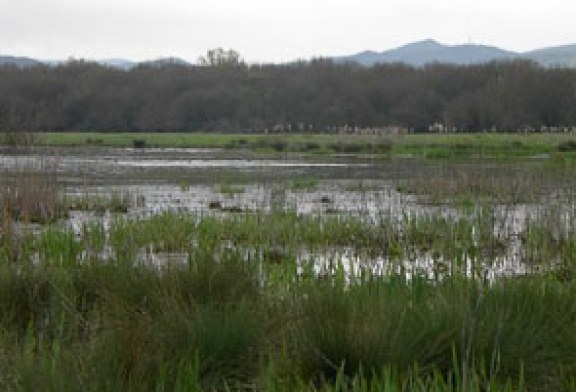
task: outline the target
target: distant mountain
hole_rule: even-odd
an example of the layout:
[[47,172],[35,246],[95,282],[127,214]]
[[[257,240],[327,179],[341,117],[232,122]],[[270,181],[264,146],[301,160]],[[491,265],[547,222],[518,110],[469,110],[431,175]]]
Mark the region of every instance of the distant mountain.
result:
[[169,57],[165,58],[162,58],[150,61],[141,62],[136,65],[138,65],[155,67],[159,67],[167,65],[177,65],[181,66],[188,67],[192,66],[192,64],[180,58],[174,57]]
[[[444,45],[432,39],[428,39],[381,52],[367,51],[347,56],[333,57],[334,61],[340,63],[352,62],[365,66],[370,66],[381,63],[403,63],[414,66],[421,66],[432,63],[444,63],[460,65],[479,64],[494,61],[502,61],[518,59],[526,59],[534,61],[543,66],[550,67],[571,67],[576,68],[576,44],[544,48],[522,53],[514,52],[491,46],[473,44],[451,45]],[[91,61],[101,65],[122,70],[129,70],[139,66],[160,67],[166,65],[176,65],[188,67],[193,65],[182,58],[173,57],[168,57],[147,61],[139,62],[118,58]],[[0,65],[11,65],[19,67],[28,67],[42,65],[54,66],[65,64],[67,61],[41,61],[25,57],[0,56]]]
[[545,48],[524,53],[521,54],[520,57],[530,59],[537,62],[542,65],[547,66],[576,67],[576,45],[568,45]]
[[421,66],[432,63],[444,63],[460,65],[480,64],[495,61],[501,61],[517,59],[527,59],[532,60],[544,66],[553,66],[576,67],[576,45],[571,45],[547,48],[524,53],[513,52],[490,46],[470,44],[456,45],[452,46],[444,45],[433,40],[424,40],[379,53],[371,51],[367,51],[352,55],[333,58],[338,62],[353,62],[365,66],[370,66],[380,63],[403,63],[415,66]]
[[139,63],[135,62],[129,60],[123,59],[105,59],[95,61],[101,65],[124,70],[129,70],[137,66],[138,64]]
[[[148,61],[138,62],[120,58],[116,58],[97,60],[85,60],[88,62],[96,63],[108,67],[123,70],[130,70],[140,65],[145,66],[160,67],[166,65],[174,64],[184,66],[191,66],[191,64],[182,59],[174,57],[168,57]],[[0,56],[0,66],[5,65],[13,65],[21,68],[44,65],[52,67],[63,65],[73,60],[78,60],[82,61],[82,59],[62,60],[47,60],[41,61],[23,57]]]
[[24,57],[2,56],[0,56],[0,66],[9,65],[15,66],[21,68],[23,68],[35,66],[42,65],[42,62],[30,58]]
[[414,66],[421,66],[431,63],[446,63],[464,65],[483,63],[495,60],[507,60],[516,57],[516,53],[489,46],[467,44],[463,45],[450,46],[441,44],[433,40],[425,40],[402,46],[398,48],[379,53],[373,52],[363,52],[350,56],[336,58],[335,60],[339,62],[355,62],[365,66],[371,66],[380,63],[405,63]]

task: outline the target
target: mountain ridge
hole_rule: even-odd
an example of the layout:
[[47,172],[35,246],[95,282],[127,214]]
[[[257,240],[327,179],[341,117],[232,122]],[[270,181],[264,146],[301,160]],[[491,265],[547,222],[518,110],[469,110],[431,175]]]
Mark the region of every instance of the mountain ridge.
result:
[[34,66],[42,65],[42,62],[28,57],[2,55],[1,55],[0,56],[0,66],[10,65],[11,66],[15,66],[20,68],[24,68]]
[[427,39],[406,44],[399,47],[379,52],[369,50],[346,56],[333,57],[334,61],[341,63],[356,63],[363,66],[372,66],[377,64],[394,63],[403,63],[418,67],[433,63],[442,63],[460,65],[480,64],[495,61],[508,61],[522,59],[534,61],[543,66],[576,67],[576,44],[547,47],[525,52],[516,52],[503,49],[493,46],[477,44],[468,44],[448,45],[442,44],[432,39]]
[[[470,44],[446,45],[432,39],[425,39],[380,52],[372,50],[366,50],[355,54],[340,56],[323,56],[339,63],[354,63],[364,66],[370,66],[389,63],[402,63],[416,67],[420,67],[434,63],[441,63],[459,65],[470,65],[486,63],[494,61],[531,60],[545,67],[567,67],[576,68],[576,44],[554,46],[523,52],[510,51],[498,47],[478,44]],[[175,57],[165,57],[141,62],[118,58],[95,60],[85,60],[109,67],[124,70],[129,70],[139,66],[160,66],[168,64],[184,66],[192,66],[193,64],[185,60]],[[7,56],[0,55],[0,66],[8,65],[23,68],[42,65],[56,66],[67,61],[43,61],[27,57]]]
[[523,53],[521,56],[525,56],[527,58],[546,66],[559,66],[576,67],[576,44],[567,44],[569,45],[564,45],[542,48]]

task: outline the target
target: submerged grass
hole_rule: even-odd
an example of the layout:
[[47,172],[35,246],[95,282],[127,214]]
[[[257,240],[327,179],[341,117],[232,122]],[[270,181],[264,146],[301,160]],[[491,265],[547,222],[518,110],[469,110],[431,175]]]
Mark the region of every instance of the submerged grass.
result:
[[[438,215],[408,216],[400,223],[383,217],[372,224],[355,217],[310,216],[282,213],[207,216],[167,213],[144,219],[115,219],[108,231],[99,223],[88,225],[79,233],[51,226],[37,235],[20,238],[13,258],[1,258],[0,272],[0,385],[4,390],[107,391],[270,390],[372,391],[377,390],[406,391],[563,391],[576,385],[576,298],[574,246],[548,245],[555,237],[574,242],[570,229],[559,236],[554,213],[526,230],[528,249],[539,250],[540,259],[555,258],[556,263],[534,262],[545,269],[534,275],[486,280],[485,273],[470,273],[469,261],[489,266],[512,239],[496,235],[498,220],[488,205],[459,218]],[[328,274],[315,269],[322,261],[312,256],[299,261],[298,252],[340,248],[351,250],[363,259],[366,267],[350,271],[338,255]],[[417,258],[430,254],[434,273],[407,274],[405,269],[389,268],[385,273],[372,271],[372,258],[382,257],[398,266],[414,252]],[[141,258],[148,253],[176,252],[185,256],[179,263],[149,263]]]
[[[503,164],[492,167],[463,167],[453,166],[441,167],[432,174],[418,173],[411,177],[396,181],[398,192],[419,195],[423,201],[446,204],[451,204],[455,202],[469,200],[473,203],[482,200],[510,205],[510,204],[533,203],[538,202],[545,195],[549,194],[557,184],[560,174],[558,168],[542,167],[543,166],[530,167],[528,162],[523,168],[518,168],[516,164],[509,167]],[[564,173],[564,182],[572,182],[568,173]]]
[[100,215],[106,212],[117,213],[126,213],[132,207],[142,205],[145,201],[142,195],[135,196],[129,193],[113,192],[108,195],[66,195],[63,199],[64,204],[66,209],[70,210],[85,211],[92,211]]
[[[436,277],[465,274],[481,277],[506,253],[510,239],[506,233],[496,234],[496,230],[504,223],[494,210],[487,206],[473,210],[469,215],[455,219],[436,214],[416,216],[407,216],[400,222],[385,216],[380,217],[376,223],[368,222],[356,217],[331,215],[304,216],[291,212],[278,212],[266,214],[246,214],[219,216],[202,216],[168,213],[157,215],[146,220],[118,219],[112,225],[109,232],[110,250],[120,259],[132,260],[141,252],[186,252],[198,248],[205,249],[211,254],[216,255],[228,249],[241,250],[247,254],[273,264],[288,262],[292,263],[303,254],[333,254],[336,261],[345,256],[357,261],[359,268],[371,269],[376,262],[387,270],[403,270],[412,274],[426,274],[433,272]],[[432,270],[428,264],[419,267],[406,261],[429,257],[437,268]],[[329,262],[331,257],[323,256],[324,261]]]

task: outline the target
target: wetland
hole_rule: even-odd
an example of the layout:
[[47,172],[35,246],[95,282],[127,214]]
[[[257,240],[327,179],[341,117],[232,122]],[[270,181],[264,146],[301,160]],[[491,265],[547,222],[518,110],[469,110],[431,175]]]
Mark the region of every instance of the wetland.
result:
[[371,143],[353,141],[355,147],[330,147],[329,137],[310,138],[319,147],[307,152],[304,137],[291,136],[279,152],[277,136],[269,136],[252,145],[248,136],[220,136],[220,142],[156,147],[154,140],[138,146],[127,139],[114,147],[79,134],[46,136],[53,141],[19,148],[7,146],[0,148],[0,390],[105,391],[188,391],[192,390],[461,391],[572,390],[576,384],[576,156],[558,147],[572,139],[568,136],[446,135],[386,139],[386,148],[357,148]]

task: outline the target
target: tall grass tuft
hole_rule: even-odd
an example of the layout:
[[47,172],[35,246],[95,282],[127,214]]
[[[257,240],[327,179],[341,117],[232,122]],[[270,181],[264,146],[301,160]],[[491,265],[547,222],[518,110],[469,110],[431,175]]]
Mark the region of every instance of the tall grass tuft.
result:
[[343,376],[349,381],[363,371],[367,374],[381,374],[383,367],[390,366],[407,377],[418,364],[418,377],[425,380],[440,375],[443,380],[465,385],[473,379],[483,387],[497,381],[501,383],[522,378],[527,383],[539,390],[561,390],[564,373],[576,370],[576,355],[572,350],[576,345],[575,324],[573,314],[575,289],[536,280],[506,281],[489,288],[467,280],[458,280],[434,284],[418,280],[409,283],[398,280],[385,281],[376,279],[357,286],[347,288],[332,284],[310,286],[301,302],[301,318],[294,329],[295,355],[301,377],[314,380],[319,385],[336,382],[337,378]]
[[57,170],[56,166],[47,164],[41,168],[40,172],[26,169],[22,169],[17,175],[8,175],[0,173],[0,178],[3,184],[0,190],[0,208],[5,216],[9,216],[13,219],[25,222],[38,223],[45,223],[52,222],[66,214],[60,191],[58,187]]

